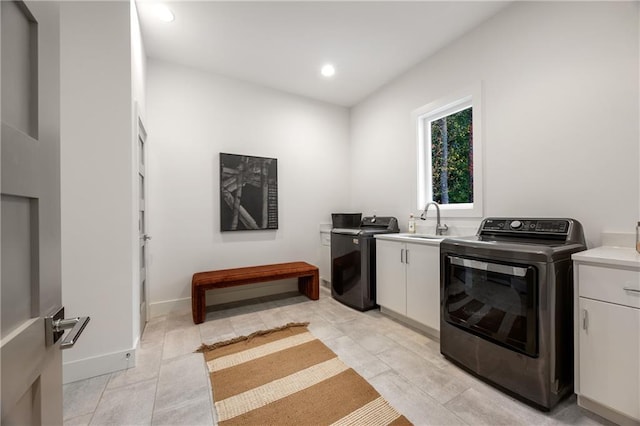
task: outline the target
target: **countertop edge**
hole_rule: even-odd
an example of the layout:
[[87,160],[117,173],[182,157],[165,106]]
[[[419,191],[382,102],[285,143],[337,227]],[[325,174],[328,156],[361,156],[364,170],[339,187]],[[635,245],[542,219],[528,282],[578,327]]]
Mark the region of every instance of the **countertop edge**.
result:
[[640,254],[633,248],[627,247],[601,246],[595,248],[573,254],[571,259],[577,262],[595,264],[606,266],[620,266],[640,269]]
[[413,244],[417,244],[433,246],[439,246],[441,241],[446,237],[440,238],[420,238],[408,236],[405,234],[378,234],[374,236],[376,239],[407,243]]

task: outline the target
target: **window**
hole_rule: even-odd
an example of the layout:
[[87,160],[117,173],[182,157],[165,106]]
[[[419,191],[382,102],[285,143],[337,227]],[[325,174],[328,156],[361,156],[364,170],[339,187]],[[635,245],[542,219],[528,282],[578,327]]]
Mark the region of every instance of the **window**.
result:
[[417,142],[418,156],[417,209],[421,211],[428,202],[434,201],[440,204],[442,215],[452,217],[482,217],[482,177],[480,125],[480,87],[474,90],[469,90],[464,94],[453,96],[434,102],[416,110],[413,114],[414,123],[417,127]]

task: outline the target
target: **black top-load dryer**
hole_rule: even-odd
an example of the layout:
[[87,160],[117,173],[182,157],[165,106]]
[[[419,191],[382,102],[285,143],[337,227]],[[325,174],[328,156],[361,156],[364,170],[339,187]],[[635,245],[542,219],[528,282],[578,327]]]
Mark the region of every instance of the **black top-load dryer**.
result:
[[331,285],[332,297],[342,303],[357,310],[363,311],[374,308],[376,304],[376,243],[374,235],[384,233],[399,233],[397,219],[393,217],[379,217],[375,216],[369,217],[363,217],[358,227],[346,228],[333,228],[331,234]]

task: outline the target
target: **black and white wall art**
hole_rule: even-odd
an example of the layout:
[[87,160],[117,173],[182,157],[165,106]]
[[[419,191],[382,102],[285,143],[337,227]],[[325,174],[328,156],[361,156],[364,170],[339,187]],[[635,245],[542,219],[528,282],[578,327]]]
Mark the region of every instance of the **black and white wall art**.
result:
[[220,203],[221,231],[252,230],[278,229],[278,194],[277,171],[277,159],[243,155],[220,153]]

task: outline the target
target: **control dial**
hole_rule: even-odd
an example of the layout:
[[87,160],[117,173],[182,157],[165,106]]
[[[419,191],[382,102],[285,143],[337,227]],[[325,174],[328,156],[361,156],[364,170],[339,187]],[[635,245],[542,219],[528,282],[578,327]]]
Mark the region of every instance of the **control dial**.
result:
[[521,221],[517,220],[515,220],[510,223],[510,227],[515,230],[522,228],[523,225]]

